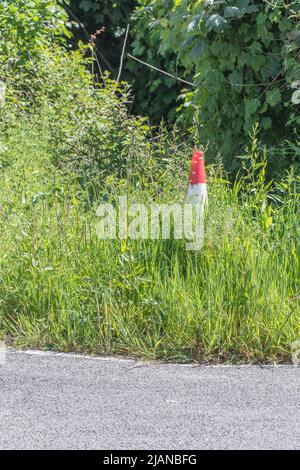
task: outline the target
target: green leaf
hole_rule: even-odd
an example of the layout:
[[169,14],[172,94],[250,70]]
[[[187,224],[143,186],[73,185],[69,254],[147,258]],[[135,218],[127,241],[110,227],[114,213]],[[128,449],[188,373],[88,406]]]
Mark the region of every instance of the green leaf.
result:
[[276,87],[271,90],[268,91],[266,95],[269,106],[273,107],[277,105],[282,100],[281,93],[279,87]]
[[85,11],[86,13],[90,10],[92,9],[92,2],[89,0],[82,0],[80,3],[79,7]]
[[254,41],[249,48],[249,52],[250,51],[252,55],[254,55],[262,53],[262,46],[258,41]]
[[232,7],[226,7],[224,13],[224,17],[227,18],[232,18],[236,17],[241,18],[243,15],[244,14],[242,10],[239,8],[235,6],[230,6]]
[[247,99],[246,98],[245,103],[246,114],[248,117],[254,114],[258,109],[260,105],[260,104],[259,100],[255,99]]
[[248,6],[246,10],[248,14],[249,13],[254,13],[260,10],[260,6],[258,5],[251,5],[249,6]]
[[212,14],[208,19],[205,24],[205,27],[210,31],[212,30],[216,32],[223,32],[227,23],[226,19],[220,15],[218,14]]
[[231,73],[228,78],[229,78],[230,83],[235,87],[237,87],[239,85],[243,84],[243,75],[240,73],[236,71],[235,71]]
[[188,33],[193,32],[198,30],[198,26],[199,20],[200,18],[198,14],[197,16],[193,17],[193,20],[188,24],[187,31],[190,32]]
[[208,44],[208,41],[205,39],[200,39],[192,49],[190,55],[193,60],[195,60],[199,59],[206,49]]
[[242,9],[246,9],[249,5],[249,0],[237,0],[236,5],[238,8]]
[[261,127],[265,129],[271,129],[272,127],[272,119],[269,117],[265,117],[261,119]]
[[276,77],[280,72],[282,69],[282,62],[275,57],[273,56],[272,56],[268,58],[268,60],[265,65],[262,69],[261,71],[264,78],[272,77]]

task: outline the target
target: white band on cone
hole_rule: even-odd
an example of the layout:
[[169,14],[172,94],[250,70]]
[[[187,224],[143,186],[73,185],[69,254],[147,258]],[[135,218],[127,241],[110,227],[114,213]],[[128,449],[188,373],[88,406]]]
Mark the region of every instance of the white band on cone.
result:
[[191,242],[187,243],[187,250],[198,250],[202,248],[204,244],[204,218],[205,208],[208,202],[207,187],[206,183],[197,183],[195,184],[189,184],[185,200],[185,204],[189,205],[193,208],[194,212],[195,239]]
[[186,202],[191,204],[194,205],[203,205],[204,208],[207,204],[208,200],[207,190],[207,186],[206,183],[199,183],[195,184],[189,184],[187,191],[186,198]]

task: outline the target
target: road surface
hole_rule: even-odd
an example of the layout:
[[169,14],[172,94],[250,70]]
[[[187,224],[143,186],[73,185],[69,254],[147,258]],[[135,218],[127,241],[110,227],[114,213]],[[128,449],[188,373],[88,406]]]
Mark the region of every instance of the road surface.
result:
[[250,366],[221,366],[217,367],[188,365],[144,364],[130,360],[115,358],[91,358],[77,355],[14,351],[7,353],[6,364],[0,364],[0,449],[11,449],[165,449],[300,449],[300,368],[295,366],[266,367]]

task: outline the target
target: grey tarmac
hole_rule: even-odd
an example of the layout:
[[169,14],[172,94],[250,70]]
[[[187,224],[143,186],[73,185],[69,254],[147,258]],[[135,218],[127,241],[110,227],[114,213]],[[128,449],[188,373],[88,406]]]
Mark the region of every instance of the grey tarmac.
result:
[[55,449],[154,450],[247,449],[300,449],[300,367],[294,366],[220,366],[144,363],[117,357],[93,357],[74,354],[48,353],[33,351],[9,351],[6,355],[6,364],[0,364],[0,449]]

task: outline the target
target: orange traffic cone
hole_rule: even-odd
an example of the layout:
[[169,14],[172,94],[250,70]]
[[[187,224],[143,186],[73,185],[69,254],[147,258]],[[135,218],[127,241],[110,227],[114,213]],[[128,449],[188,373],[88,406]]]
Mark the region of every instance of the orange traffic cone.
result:
[[[198,250],[202,248],[204,244],[204,218],[205,208],[208,201],[204,160],[204,153],[199,151],[194,151],[193,154],[190,167],[190,171],[189,184],[185,201],[187,209],[189,205],[192,209],[192,214],[193,221],[192,226],[188,225],[187,233],[187,238],[194,241],[187,243],[186,248],[189,250]],[[195,227],[195,231],[191,230],[193,225]]]
[[190,167],[190,171],[189,184],[187,192],[187,201],[193,205],[200,205],[204,208],[208,201],[206,181],[206,177],[204,161],[204,153],[200,151],[194,151],[193,154]]

